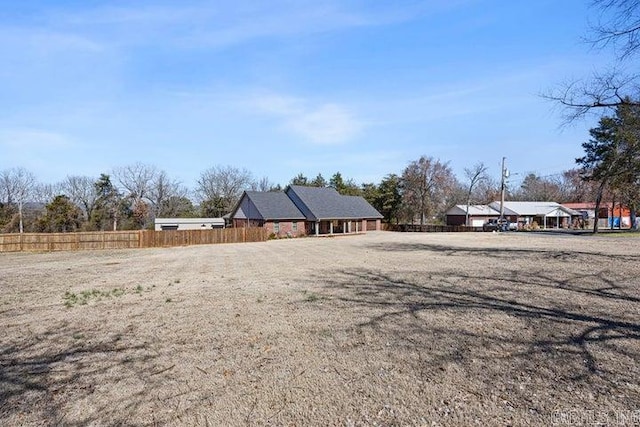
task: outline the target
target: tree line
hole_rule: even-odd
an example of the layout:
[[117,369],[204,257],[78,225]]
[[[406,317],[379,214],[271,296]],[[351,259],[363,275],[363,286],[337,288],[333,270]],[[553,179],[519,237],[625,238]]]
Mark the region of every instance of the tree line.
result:
[[[42,183],[37,181],[34,174],[24,168],[18,167],[0,171],[0,232],[39,232],[102,231],[151,228],[156,217],[221,217],[231,212],[245,190],[260,191],[282,191],[285,187],[270,181],[268,177],[256,179],[250,171],[232,166],[214,166],[201,173],[194,188],[190,189],[164,171],[152,165],[137,163],[121,167],[95,177],[70,175],[58,183]],[[484,204],[500,199],[500,183],[488,174],[488,169],[482,162],[465,169],[463,178],[456,177],[448,163],[428,156],[423,156],[407,165],[400,174],[390,173],[376,183],[359,183],[336,172],[326,179],[320,172],[312,179],[299,172],[287,184],[335,188],[340,194],[362,196],[384,216],[384,221],[391,223],[444,223],[446,210],[456,204]],[[597,194],[607,198],[607,189],[602,189],[577,168],[558,175],[546,177],[531,173],[525,177],[519,186],[508,187],[509,200],[551,200],[561,202],[594,200]]]

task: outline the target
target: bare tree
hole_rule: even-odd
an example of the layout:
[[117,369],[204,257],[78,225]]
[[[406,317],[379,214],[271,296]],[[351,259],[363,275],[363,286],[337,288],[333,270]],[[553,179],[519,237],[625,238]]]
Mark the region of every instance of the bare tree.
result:
[[501,187],[500,181],[487,175],[487,177],[485,180],[480,181],[475,188],[472,196],[474,200],[475,200],[482,204],[487,204],[495,201],[500,199]]
[[86,221],[90,220],[93,211],[95,207],[98,194],[95,184],[98,179],[87,176],[68,176],[61,182],[61,192],[65,195],[76,205],[81,208]]
[[575,121],[591,113],[611,111],[621,105],[640,106],[640,87],[638,83],[638,76],[627,75],[618,70],[612,70],[604,73],[595,73],[591,78],[562,84],[557,89],[542,95],[546,99],[556,103],[562,107],[564,123],[567,124]]
[[592,181],[584,180],[579,169],[571,169],[563,172],[559,180],[561,188],[561,197],[556,201],[560,203],[581,202],[591,200],[595,200],[597,194],[598,188],[597,184]]
[[148,205],[151,204],[150,197],[151,190],[155,181],[160,173],[155,166],[143,164],[144,163],[137,163],[117,168],[114,171],[114,177],[123,191],[125,198],[129,203],[129,207],[134,214],[136,226],[143,228],[146,226],[150,216],[151,210]]
[[600,8],[601,14],[597,22],[591,26],[592,33],[592,37],[587,39],[593,46],[603,48],[608,46],[612,46],[619,60],[623,60],[635,55],[640,48],[640,3],[636,0],[593,0],[593,5]]
[[43,206],[53,201],[53,199],[61,193],[61,187],[60,183],[35,183],[33,190],[32,201],[39,204],[43,205]]
[[468,183],[466,197],[465,225],[469,226],[469,206],[471,202],[471,198],[474,188],[481,182],[488,178],[487,173],[488,167],[481,162],[475,164],[472,168],[465,168],[464,173]]
[[[188,191],[179,181],[170,179],[168,175],[165,171],[158,171],[150,183],[146,196],[152,206],[152,212],[155,218],[165,216],[164,212],[171,203],[168,202],[171,200],[177,200],[187,198]],[[171,211],[175,211],[175,209],[170,209]]]
[[127,197],[130,197],[136,201],[144,199],[148,197],[150,189],[159,172],[155,166],[138,163],[121,167],[115,169],[113,174],[116,180],[125,192]]
[[191,217],[195,216],[195,209],[192,202],[188,197],[184,196],[172,196],[163,200],[159,216],[166,217]]
[[430,157],[423,156],[416,161],[411,162],[405,169],[402,176],[402,186],[404,211],[413,215],[418,214],[420,217],[420,223],[425,225],[427,218],[444,212],[446,202],[450,191],[456,188],[456,180],[454,175],[448,164],[439,161]]
[[206,202],[213,203],[216,207],[217,214],[221,216],[229,212],[237,202],[245,189],[250,188],[252,181],[251,173],[245,169],[240,169],[230,166],[220,166],[218,165],[204,171],[201,175],[197,182],[197,193],[202,202]]
[[265,176],[260,179],[252,182],[250,187],[252,191],[256,191],[267,192],[272,190],[275,186],[269,179],[269,178]]
[[513,193],[513,198],[517,200],[528,201],[557,201],[561,199],[563,193],[562,191],[560,178],[556,175],[544,176],[539,176],[534,173],[528,173],[525,177],[518,190]]
[[18,208],[19,222],[19,232],[24,233],[23,216],[23,207],[28,197],[33,196],[33,192],[36,185],[36,180],[34,175],[27,170],[21,167],[4,170],[0,174],[0,186],[2,189],[2,194],[4,199],[8,205],[17,204]]
[[599,17],[595,23],[591,25],[591,35],[585,39],[594,47],[601,49],[609,47],[613,48],[617,58],[616,64],[608,71],[599,71],[589,78],[562,84],[556,89],[544,94],[543,97],[556,103],[563,108],[565,123],[574,121],[590,113],[600,111],[609,111],[621,105],[627,105],[636,106],[640,105],[640,86],[637,81],[640,77],[632,64],[632,73],[624,72],[625,65],[636,56],[640,48],[640,3],[636,0],[593,0],[592,5],[600,12]]

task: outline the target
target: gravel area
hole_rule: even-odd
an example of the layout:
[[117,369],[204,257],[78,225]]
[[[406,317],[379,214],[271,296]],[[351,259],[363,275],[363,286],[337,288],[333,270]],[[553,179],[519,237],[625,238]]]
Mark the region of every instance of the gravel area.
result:
[[0,254],[0,425],[205,425],[425,426],[430,425],[639,425],[640,421],[640,236],[576,236],[541,233],[406,233],[374,232],[367,235],[292,239],[253,243],[136,250]]

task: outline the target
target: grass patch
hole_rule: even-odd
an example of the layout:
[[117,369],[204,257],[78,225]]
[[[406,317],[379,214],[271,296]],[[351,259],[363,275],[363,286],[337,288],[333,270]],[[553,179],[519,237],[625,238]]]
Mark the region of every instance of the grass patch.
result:
[[[70,291],[66,291],[63,297],[63,303],[65,307],[70,308],[77,305],[86,305],[91,301],[99,301],[105,298],[116,298],[125,295],[128,291],[124,288],[115,288],[111,290],[102,291],[94,289],[84,290],[78,293]],[[144,288],[140,285],[139,285],[131,291],[140,294]]]
[[315,302],[326,299],[326,297],[313,292],[310,292],[306,290],[303,290],[302,292],[304,296],[304,301],[307,302]]
[[124,288],[116,288],[111,291],[111,295],[115,297],[118,297],[124,295],[126,291],[125,290]]

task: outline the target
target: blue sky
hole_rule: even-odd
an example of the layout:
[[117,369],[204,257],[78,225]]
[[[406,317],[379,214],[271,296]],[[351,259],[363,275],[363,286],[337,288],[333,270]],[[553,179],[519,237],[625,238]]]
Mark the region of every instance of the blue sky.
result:
[[286,184],[296,174],[329,176],[337,171],[357,182],[379,182],[387,173],[400,173],[408,163],[424,154],[448,162],[461,179],[464,168],[482,160],[497,179],[503,155],[515,180],[529,172],[547,176],[572,167],[595,117],[561,129],[561,111],[538,95],[570,79],[588,76],[608,63],[607,53],[594,51],[581,41],[594,14],[585,0],[494,1],[490,0],[410,1],[307,0],[239,1],[135,1],[61,0],[56,1],[2,0],[0,20],[0,170],[20,165],[32,171],[41,181],[53,183],[69,175],[98,175],[119,166],[140,162],[157,166],[192,189],[201,172],[217,164],[249,169],[256,178],[267,176],[274,183]]

